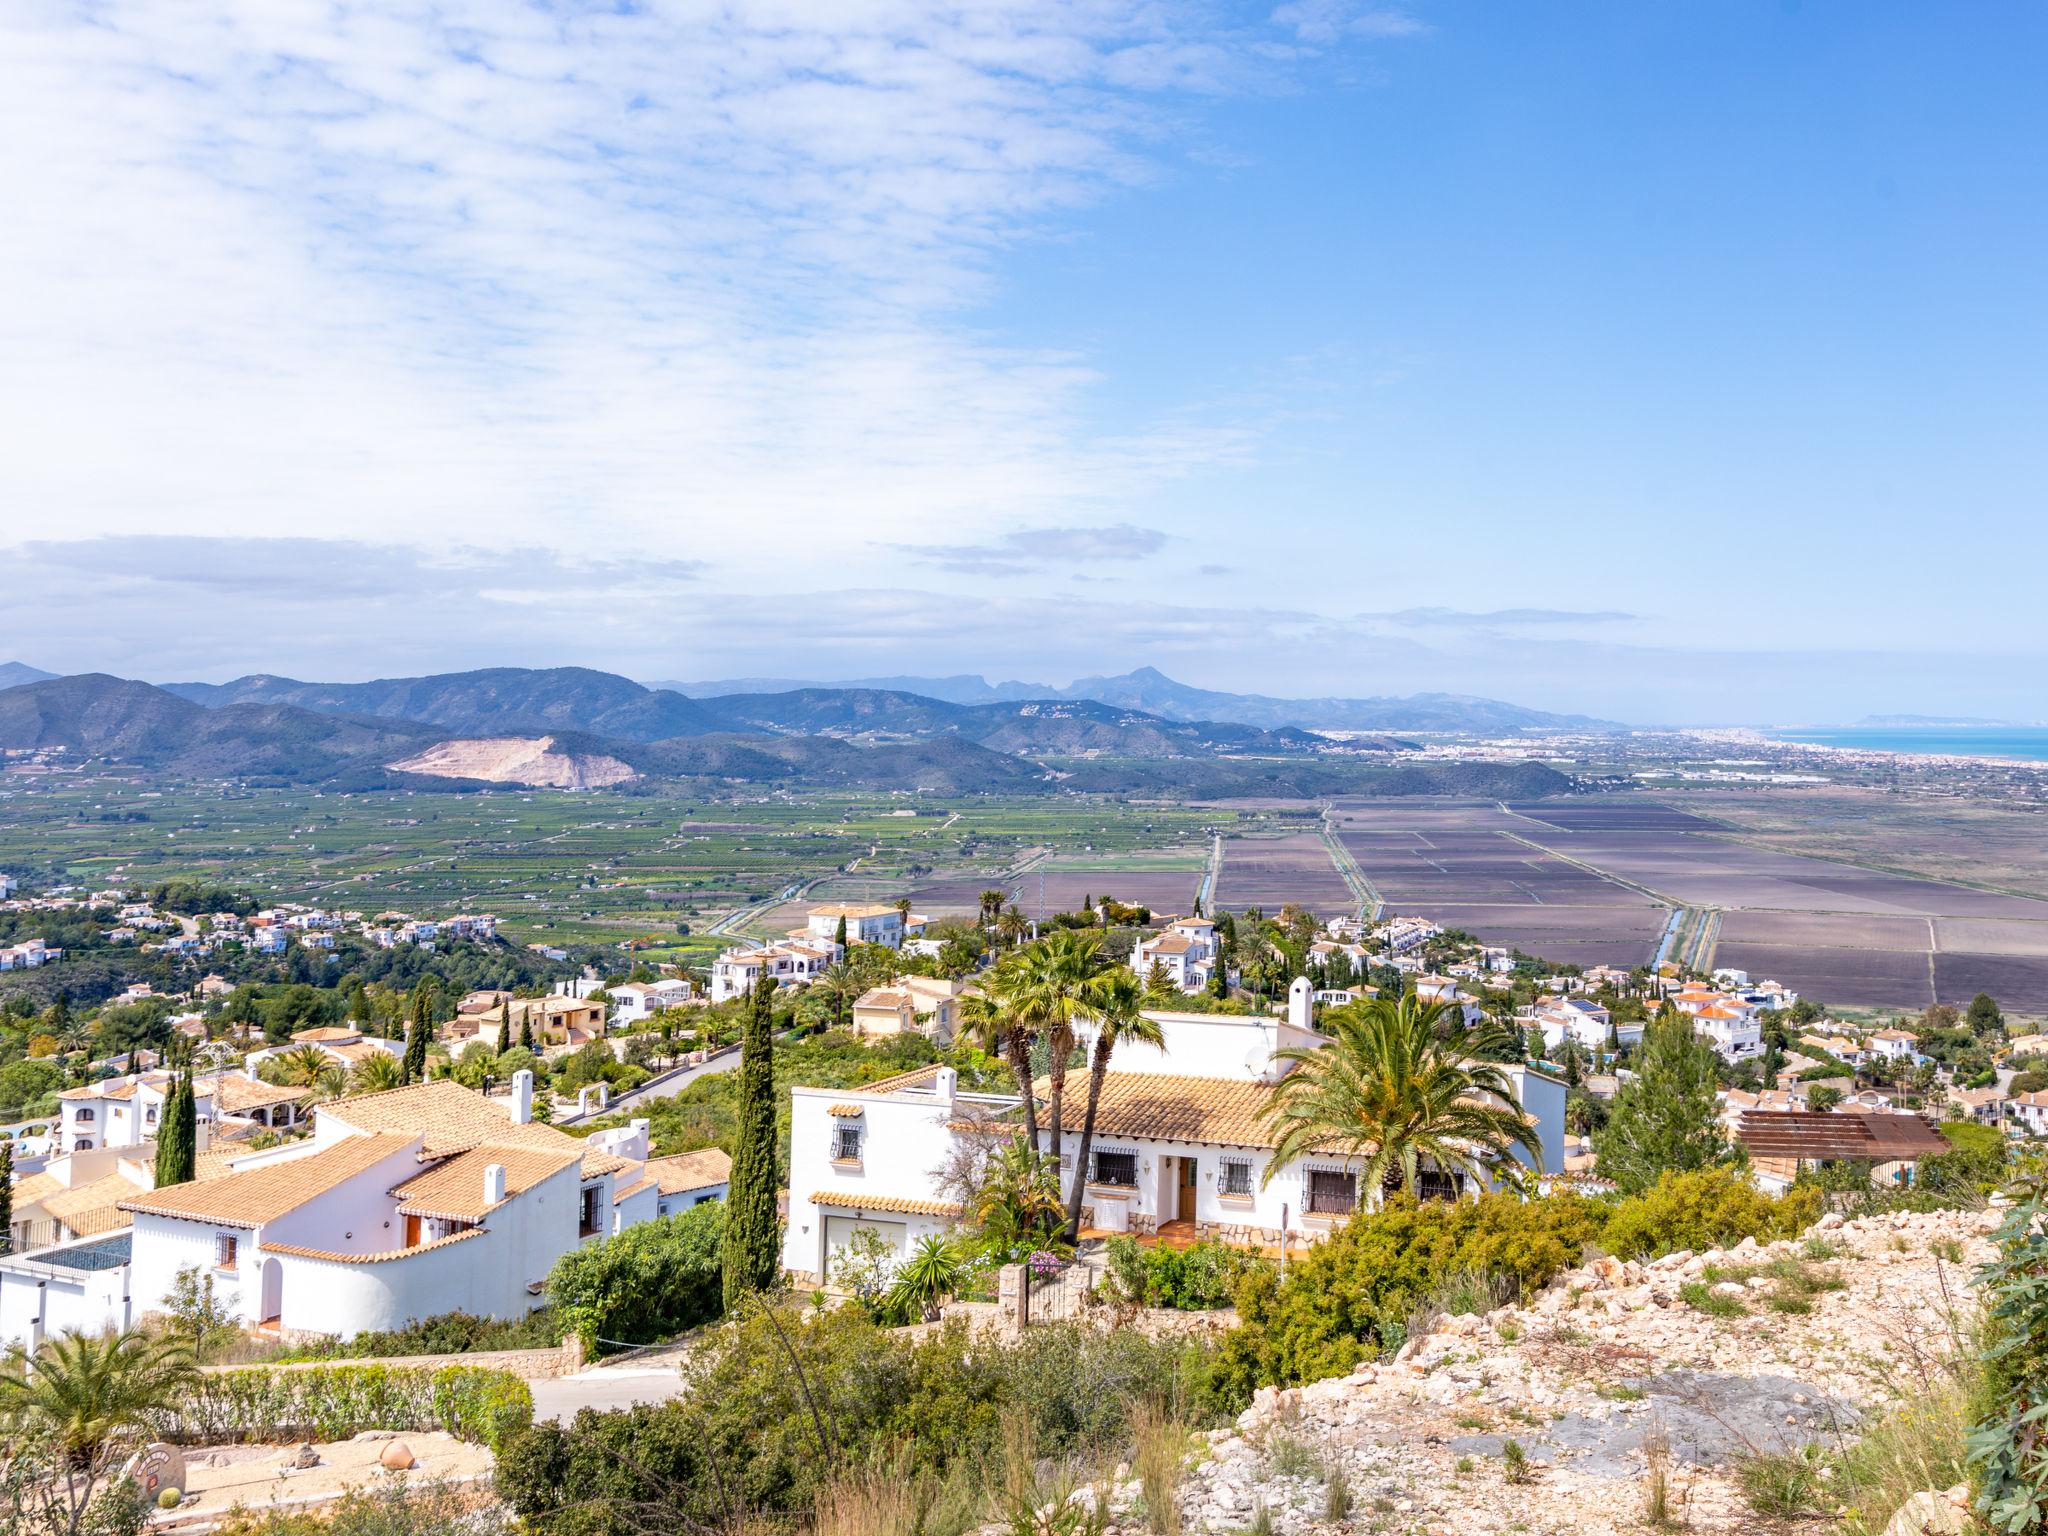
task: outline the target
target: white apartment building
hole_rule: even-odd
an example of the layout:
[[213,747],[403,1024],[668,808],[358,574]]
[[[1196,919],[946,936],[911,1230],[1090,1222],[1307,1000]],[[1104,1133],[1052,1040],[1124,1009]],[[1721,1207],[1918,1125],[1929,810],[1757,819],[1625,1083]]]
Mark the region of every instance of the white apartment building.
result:
[[840,922],[845,921],[847,944],[875,944],[900,949],[907,933],[904,913],[895,905],[836,903],[811,908],[807,916],[805,928],[789,935],[794,939],[835,940]]
[[765,971],[780,989],[808,984],[841,958],[842,952],[836,944],[828,940],[795,940],[760,946],[731,948],[721,953],[713,965],[710,999],[714,1004],[748,994]]
[[[1586,996],[1573,996],[1558,999],[1546,999],[1530,1007],[1518,1010],[1517,1018],[1525,1029],[1533,1025],[1540,1029],[1546,1050],[1555,1049],[1568,1039],[1590,1051],[1610,1048],[1611,1011]],[[1645,1025],[1639,1020],[1612,1027],[1612,1033],[1620,1045],[1632,1047],[1641,1043]]]
[[[1313,1241],[1343,1222],[1359,1202],[1358,1159],[1331,1155],[1300,1156],[1267,1176],[1275,1142],[1263,1119],[1273,1084],[1288,1068],[1279,1051],[1317,1048],[1326,1041],[1311,1028],[1310,984],[1302,977],[1292,985],[1286,1017],[1146,1012],[1164,1035],[1164,1047],[1119,1046],[1101,1096],[1083,1207],[1084,1229],[1146,1233],[1166,1228],[1248,1244]],[[961,1216],[957,1193],[938,1186],[938,1173],[969,1149],[1019,1134],[1016,1097],[963,1093],[953,1069],[934,1065],[856,1090],[792,1087],[792,1153],[784,1268],[810,1283],[829,1282],[836,1255],[864,1228],[881,1235],[900,1256],[924,1235],[949,1230]],[[1547,1175],[1563,1173],[1565,1085],[1539,1071],[1504,1068],[1531,1119],[1529,1142],[1517,1159]],[[1065,1103],[1066,1180],[1073,1178],[1086,1089],[1077,1075]],[[1424,1178],[1425,1195],[1461,1193],[1456,1181],[1430,1171]]]
[[1142,979],[1149,979],[1155,965],[1162,966],[1173,987],[1184,993],[1197,993],[1208,987],[1219,963],[1220,947],[1213,922],[1200,917],[1167,918],[1161,932],[1138,943],[1133,949],[1129,967]]

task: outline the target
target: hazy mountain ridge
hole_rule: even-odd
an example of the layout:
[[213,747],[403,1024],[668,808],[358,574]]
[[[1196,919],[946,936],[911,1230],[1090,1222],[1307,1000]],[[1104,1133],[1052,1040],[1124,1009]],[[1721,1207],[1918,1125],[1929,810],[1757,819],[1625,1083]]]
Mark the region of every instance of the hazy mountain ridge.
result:
[[[681,780],[1006,794],[1052,793],[1064,789],[1196,797],[1402,793],[1546,794],[1568,787],[1569,780],[1535,764],[1482,769],[1402,760],[1402,741],[1343,747],[1303,731],[1167,720],[1143,711],[1086,700],[1038,700],[967,706],[884,690],[815,690],[692,701],[601,672],[500,670],[335,686],[262,676],[172,689],[95,673],[0,689],[0,748],[54,748],[188,777],[276,779],[360,789],[427,784],[453,790],[497,783],[619,788]],[[584,728],[584,714],[646,732],[672,720],[698,728],[652,740]],[[437,719],[413,719],[380,713],[402,707],[429,709]]]
[[1149,666],[1122,675],[1084,678],[1063,686],[1008,681],[992,685],[979,675],[875,678],[838,683],[788,679],[735,679],[689,683],[650,683],[708,701],[730,695],[842,689],[873,689],[910,693],[955,704],[980,705],[1039,699],[1087,700],[1141,710],[1167,720],[1237,724],[1266,729],[1381,731],[1510,732],[1522,729],[1613,729],[1616,723],[1581,715],[1554,713],[1475,696],[1423,693],[1405,697],[1289,698],[1203,689],[1180,683]]

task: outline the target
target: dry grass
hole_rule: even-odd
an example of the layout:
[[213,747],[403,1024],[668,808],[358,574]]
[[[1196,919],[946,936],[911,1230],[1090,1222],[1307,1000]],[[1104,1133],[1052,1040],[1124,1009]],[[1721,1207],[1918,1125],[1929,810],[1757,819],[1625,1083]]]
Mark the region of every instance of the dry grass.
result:
[[1185,1423],[1159,1402],[1149,1401],[1136,1405],[1130,1417],[1134,1440],[1133,1467],[1139,1482],[1148,1530],[1159,1536],[1178,1536],[1183,1528],[1178,1496],[1186,1474],[1189,1431]]

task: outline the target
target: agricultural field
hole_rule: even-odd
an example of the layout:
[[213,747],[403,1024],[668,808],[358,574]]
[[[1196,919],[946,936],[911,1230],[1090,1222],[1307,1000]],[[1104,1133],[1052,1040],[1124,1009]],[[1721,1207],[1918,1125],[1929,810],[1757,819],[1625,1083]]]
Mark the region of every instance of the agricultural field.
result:
[[880,795],[759,799],[731,802],[618,792],[342,793],[147,786],[118,776],[0,779],[0,869],[35,883],[144,886],[175,876],[203,875],[272,899],[440,915],[464,909],[496,911],[510,939],[570,944],[634,942],[666,951],[711,949],[743,932],[779,932],[797,899],[887,899],[949,881],[969,890],[967,911],[982,888],[999,885],[1035,899],[1024,874],[1044,867],[1048,906],[1085,891],[1182,907],[1192,900],[1215,829],[1267,826],[1268,812],[1186,811],[1105,801],[1019,802]]
[[1328,846],[1318,832],[1298,832],[1271,838],[1233,837],[1225,839],[1212,905],[1219,909],[1239,910],[1256,905],[1270,914],[1291,901],[1325,919],[1357,912],[1358,898],[1333,860]]
[[1391,911],[1422,916],[1559,963],[1637,965],[1654,957],[1672,909],[1648,895],[1534,846],[1530,836],[1553,830],[1489,804],[1354,804],[1336,806],[1331,815],[1341,843]]

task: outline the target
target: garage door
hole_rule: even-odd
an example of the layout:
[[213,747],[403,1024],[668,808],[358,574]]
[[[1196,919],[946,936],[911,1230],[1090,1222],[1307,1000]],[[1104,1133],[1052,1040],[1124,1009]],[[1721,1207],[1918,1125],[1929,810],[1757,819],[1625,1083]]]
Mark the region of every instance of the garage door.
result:
[[908,1229],[906,1223],[875,1220],[862,1217],[831,1216],[826,1219],[825,1228],[828,1274],[835,1258],[852,1240],[856,1231],[871,1230],[889,1243],[893,1252],[900,1256],[908,1249]]

